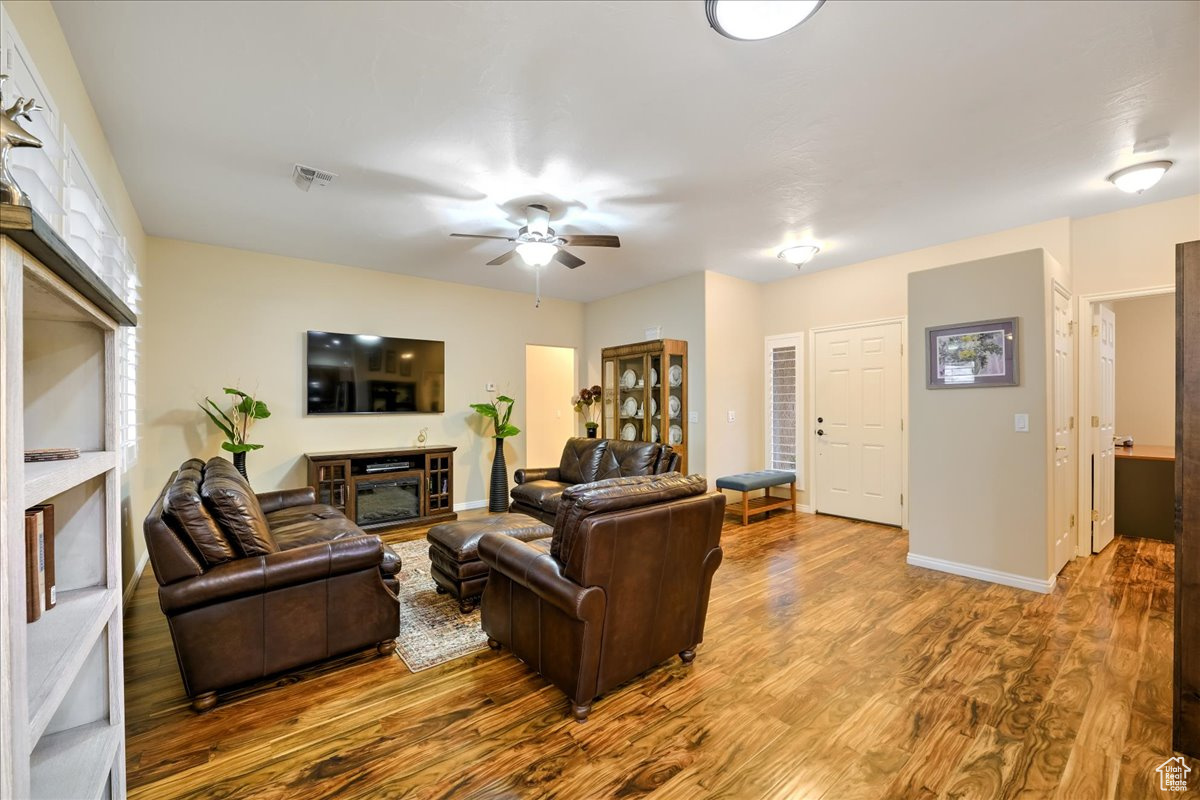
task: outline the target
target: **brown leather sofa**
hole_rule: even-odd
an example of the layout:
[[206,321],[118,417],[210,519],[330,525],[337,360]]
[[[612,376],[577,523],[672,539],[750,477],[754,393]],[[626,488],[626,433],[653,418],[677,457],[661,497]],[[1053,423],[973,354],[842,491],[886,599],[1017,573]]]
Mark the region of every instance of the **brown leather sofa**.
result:
[[515,485],[510,494],[512,501],[510,511],[534,516],[547,524],[554,524],[560,498],[564,490],[570,486],[614,478],[660,474],[679,471],[680,457],[667,445],[645,442],[602,439],[572,438],[567,441],[558,468],[529,468],[516,470]]
[[691,662],[702,639],[712,578],[723,557],[719,540],[726,499],[719,493],[708,494],[704,476],[671,474],[608,480],[569,488],[563,493],[549,551],[498,533],[484,533],[477,547],[481,558],[491,569],[482,600],[482,626],[493,648],[506,647],[569,696],[575,719],[585,721],[594,698],[678,653],[685,664]]
[[171,476],[144,523],[144,534],[159,589],[160,605],[167,617],[184,686],[196,711],[209,710],[217,701],[216,691],[374,645],[384,654],[393,652],[399,628],[399,609],[395,594],[400,558],[375,535],[368,535],[330,505],[316,504],[312,488],[284,490],[256,495],[228,460],[216,457],[206,463],[192,458]]

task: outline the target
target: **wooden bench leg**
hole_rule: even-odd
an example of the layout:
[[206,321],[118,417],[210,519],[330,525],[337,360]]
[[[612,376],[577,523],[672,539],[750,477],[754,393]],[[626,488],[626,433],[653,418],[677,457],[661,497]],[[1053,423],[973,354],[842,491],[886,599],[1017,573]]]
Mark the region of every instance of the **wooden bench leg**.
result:
[[791,503],[791,510],[794,514],[797,510],[797,493],[795,480],[790,483]]
[[742,522],[743,526],[748,525],[749,511],[749,491],[742,491]]

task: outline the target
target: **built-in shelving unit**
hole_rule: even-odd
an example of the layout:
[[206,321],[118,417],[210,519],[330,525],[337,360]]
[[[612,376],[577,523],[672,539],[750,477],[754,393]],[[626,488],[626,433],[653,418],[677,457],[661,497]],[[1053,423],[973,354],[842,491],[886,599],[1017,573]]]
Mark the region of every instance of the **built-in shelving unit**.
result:
[[[124,718],[120,584],[120,488],[116,340],[119,325],[135,322],[132,314],[37,214],[23,208],[0,207],[0,430],[3,465],[0,483],[4,565],[0,572],[0,796],[19,798],[124,798]],[[57,603],[33,623],[26,623],[24,509],[43,503],[54,504]],[[24,463],[25,449],[67,446],[81,451],[79,458],[56,462]]]

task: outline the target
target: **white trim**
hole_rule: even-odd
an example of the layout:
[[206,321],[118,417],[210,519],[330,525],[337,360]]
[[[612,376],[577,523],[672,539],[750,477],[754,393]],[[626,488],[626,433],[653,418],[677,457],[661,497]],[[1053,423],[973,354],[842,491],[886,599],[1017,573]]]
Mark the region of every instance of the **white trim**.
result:
[[134,569],[133,574],[123,593],[122,602],[122,610],[126,609],[132,597],[148,563],[149,559],[148,551],[144,551]]
[[1175,293],[1177,287],[1172,284],[1121,291],[1076,295],[1076,355],[1078,367],[1076,393],[1077,427],[1077,543],[1076,552],[1078,556],[1092,556],[1091,525],[1091,465],[1094,454],[1094,436],[1084,434],[1084,425],[1089,426],[1093,408],[1092,364],[1095,356],[1091,327],[1094,316],[1093,305],[1098,303]]
[[797,513],[814,514],[811,506],[806,504],[797,504]]
[[[817,333],[872,327],[899,323],[901,327],[901,417],[903,427],[901,433],[901,489],[902,499],[900,528],[908,531],[909,511],[909,490],[908,486],[909,470],[909,350],[907,316],[899,316],[858,322],[808,328],[808,344],[805,399],[805,408],[815,408],[815,341]],[[817,469],[814,461],[811,471],[806,469],[813,476],[808,491],[811,504],[815,509],[817,493]],[[812,447],[806,447],[806,452],[815,453],[815,427],[809,427],[809,434]]]
[[479,500],[473,500],[455,504],[452,509],[457,512],[486,508],[489,505],[487,499],[483,499]]
[[802,332],[764,336],[764,372],[763,376],[764,398],[764,468],[772,469],[771,458],[772,432],[770,426],[772,409],[770,391],[772,359],[772,351],[776,343],[795,343],[797,365],[796,386],[796,418],[797,422],[796,439],[796,491],[807,491],[807,461],[808,455],[807,438],[801,434],[807,427],[805,416],[807,407],[805,379],[806,373],[806,335]]
[[1056,581],[1056,576],[1044,580],[1040,580],[1016,574],[915,554],[910,552],[905,560],[909,565],[1031,591],[1047,594],[1053,591]]

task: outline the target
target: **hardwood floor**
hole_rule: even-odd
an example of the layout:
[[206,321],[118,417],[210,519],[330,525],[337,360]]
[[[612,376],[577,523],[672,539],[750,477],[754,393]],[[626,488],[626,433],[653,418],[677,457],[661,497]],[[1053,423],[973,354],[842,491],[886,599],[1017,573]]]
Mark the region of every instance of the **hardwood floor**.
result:
[[355,657],[229,696],[212,712],[197,716],[187,707],[152,575],[144,577],[126,616],[128,794],[133,798],[474,798],[517,797],[600,798],[1058,798],[1074,800],[1159,797],[1155,767],[1170,756],[1173,548],[1162,542],[1119,538],[1099,556],[1074,560],[1064,571],[1054,593],[1045,596],[906,566],[907,536],[898,530],[838,519],[785,513],[744,528],[733,522],[723,532],[725,559],[714,580],[706,637],[691,667],[674,660],[598,700],[586,725],[569,720],[565,697],[506,652],[484,651],[414,675],[397,658]]

